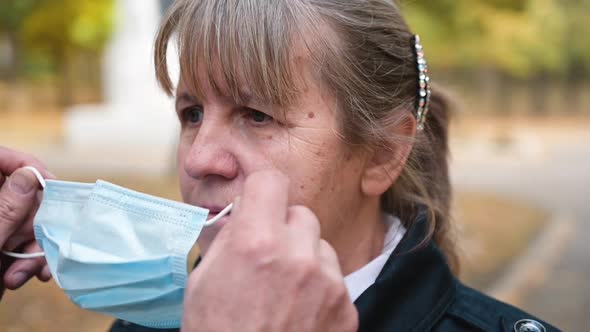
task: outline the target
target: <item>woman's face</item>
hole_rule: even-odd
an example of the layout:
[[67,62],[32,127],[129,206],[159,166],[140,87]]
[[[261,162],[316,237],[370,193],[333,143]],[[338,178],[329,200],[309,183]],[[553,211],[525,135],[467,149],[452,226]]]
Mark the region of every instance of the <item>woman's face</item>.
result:
[[[251,100],[244,104],[238,104],[229,97],[216,94],[203,73],[197,78],[205,96],[201,101],[187,90],[187,85],[180,81],[177,91],[176,110],[181,123],[181,130],[178,151],[178,168],[182,197],[185,202],[210,209],[210,217],[232,202],[241,192],[245,178],[256,171],[270,169],[279,170],[290,179],[289,204],[302,204],[313,210],[320,220],[323,238],[329,241],[346,230],[345,224],[353,221],[358,214],[362,204],[360,180],[365,161],[362,152],[353,152],[341,141],[336,114],[336,102],[332,96],[321,89],[305,68],[306,72],[302,75],[305,86],[297,104],[285,109]],[[231,221],[231,217],[225,217],[219,222],[203,230],[198,240],[201,251],[205,252],[222,226]],[[243,86],[243,92],[248,93],[248,86]],[[223,82],[218,80],[218,84],[223,88]]]

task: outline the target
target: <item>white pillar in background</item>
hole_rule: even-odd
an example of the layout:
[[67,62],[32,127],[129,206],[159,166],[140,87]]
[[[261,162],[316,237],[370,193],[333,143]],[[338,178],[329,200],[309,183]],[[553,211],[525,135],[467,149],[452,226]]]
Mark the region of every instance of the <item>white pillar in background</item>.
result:
[[[88,164],[98,168],[103,161],[107,167],[115,162],[118,168],[158,173],[166,172],[172,166],[175,146],[178,134],[178,125],[172,101],[157,86],[153,63],[153,48],[156,33],[161,17],[159,0],[117,0],[116,26],[114,34],[106,50],[103,68],[103,87],[105,102],[101,105],[77,105],[68,110],[65,119],[65,148],[80,156],[88,156]],[[175,76],[178,66],[174,48],[168,53],[173,62],[169,65]]]

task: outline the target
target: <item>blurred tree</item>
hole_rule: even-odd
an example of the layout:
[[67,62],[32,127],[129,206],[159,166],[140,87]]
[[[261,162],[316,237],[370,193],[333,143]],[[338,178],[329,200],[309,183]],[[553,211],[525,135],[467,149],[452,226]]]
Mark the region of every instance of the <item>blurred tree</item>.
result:
[[562,0],[564,10],[568,23],[565,33],[564,41],[566,45],[565,54],[566,52],[567,73],[568,77],[575,81],[579,81],[590,74],[590,25],[588,21],[590,13],[590,1],[586,0]]
[[49,58],[59,71],[60,83],[60,100],[63,105],[68,105],[72,102],[70,65],[77,54],[84,53],[100,53],[111,35],[113,24],[114,0],[38,0],[32,11],[25,19],[23,23],[22,36],[28,49]]
[[16,79],[21,68],[22,50],[21,40],[18,35],[19,31],[21,30],[25,19],[38,2],[38,0],[2,0],[0,3],[0,39],[4,37],[8,45],[9,54],[8,57],[8,62],[5,69],[6,73],[6,79],[10,82],[14,82]]
[[[539,81],[556,76],[565,76],[572,80],[584,80],[590,72],[590,25],[587,21],[590,14],[590,0],[391,0],[401,2],[404,13],[414,30],[422,35],[430,63],[435,69],[455,74],[465,71],[470,73],[469,77],[498,83],[498,79],[504,75],[514,78]],[[19,69],[26,68],[58,70],[61,104],[69,104],[71,99],[71,63],[97,61],[113,27],[114,0],[0,0],[0,45],[5,40],[11,54],[5,72],[11,81],[16,79]],[[163,8],[172,0],[162,0]],[[542,87],[536,87],[536,91],[542,91]],[[27,66],[23,66],[22,61],[27,61]]]
[[[415,30],[424,34],[424,42],[430,53],[435,55],[430,57],[432,65],[445,70],[478,70],[484,68],[493,68],[517,77],[526,78],[536,73],[561,73],[565,68],[564,50],[567,46],[564,41],[568,23],[563,6],[563,1],[553,0],[441,0],[437,1],[402,1],[408,20]],[[568,0],[581,2],[587,0]]]

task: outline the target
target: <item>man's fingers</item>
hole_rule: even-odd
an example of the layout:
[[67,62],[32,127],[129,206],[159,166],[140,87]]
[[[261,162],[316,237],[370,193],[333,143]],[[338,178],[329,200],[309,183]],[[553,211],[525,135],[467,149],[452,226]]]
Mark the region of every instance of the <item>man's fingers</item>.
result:
[[6,180],[4,184],[0,189],[0,248],[2,248],[9,237],[20,228],[29,217],[31,213],[35,208],[37,201],[36,193],[40,186],[37,179],[33,173],[29,170],[21,168],[12,173]]
[[45,282],[49,281],[50,280],[52,276],[49,267],[49,265],[45,265],[42,269],[37,275],[37,277],[40,281]]
[[279,222],[285,222],[287,214],[288,190],[288,179],[280,173],[275,171],[260,171],[252,174],[246,179],[238,208],[232,212],[232,219],[239,223],[242,223],[238,229],[243,229],[246,224],[253,226],[258,229],[270,226]]
[[33,206],[33,210],[31,210],[25,221],[21,223],[21,227],[16,230],[6,241],[3,249],[11,251],[20,246],[24,244],[34,238],[34,233],[33,229],[34,219],[39,208],[42,198],[42,194],[39,190],[37,193],[36,201]]
[[0,301],[1,299],[5,289],[3,277],[4,276],[6,271],[15,259],[12,257],[7,256],[0,253]]
[[0,174],[7,176],[11,175],[16,170],[25,166],[32,166],[38,169],[44,178],[54,179],[56,177],[51,172],[47,171],[45,166],[40,161],[33,157],[29,155],[17,152],[4,147],[0,146]]
[[325,268],[339,278],[343,278],[339,262],[338,257],[333,247],[329,243],[322,239],[320,239],[319,244],[319,252],[321,264]]
[[[44,257],[38,257],[40,258],[24,259],[16,259],[8,269],[4,276],[4,284],[6,288],[13,290],[18,288],[35,275],[39,275],[47,264]],[[41,252],[41,249],[34,240],[25,246],[24,253],[32,253]]]
[[290,231],[291,238],[295,241],[294,245],[301,250],[307,250],[307,248],[312,249],[315,257],[319,249],[320,231],[320,225],[318,220],[314,213],[309,208],[299,205],[288,207],[287,223]]

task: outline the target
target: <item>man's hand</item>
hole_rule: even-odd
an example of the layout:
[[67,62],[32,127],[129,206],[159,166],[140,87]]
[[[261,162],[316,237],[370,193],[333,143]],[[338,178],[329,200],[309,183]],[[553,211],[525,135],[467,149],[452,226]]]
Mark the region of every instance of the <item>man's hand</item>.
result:
[[240,200],[235,202],[230,221],[220,232],[200,264],[190,275],[185,295],[182,330],[186,332],[199,331],[291,331],[295,332],[336,331],[341,332],[356,331],[358,326],[358,314],[348,295],[335,251],[328,243],[320,239],[320,225],[312,211],[302,206],[288,206],[288,180],[278,172],[259,172],[248,177]]
[[[33,218],[38,208],[40,200],[39,196],[40,188],[38,181],[32,172],[21,167],[28,166],[33,166],[38,169],[45,178],[54,178],[39,161],[32,157],[0,146],[0,249],[9,251],[18,250],[25,252],[36,252],[41,251],[34,239],[33,230]],[[51,276],[44,258],[20,260],[15,260],[0,253],[0,300],[4,291],[4,287],[15,289],[21,286],[33,276],[37,275],[42,282],[48,280]]]

